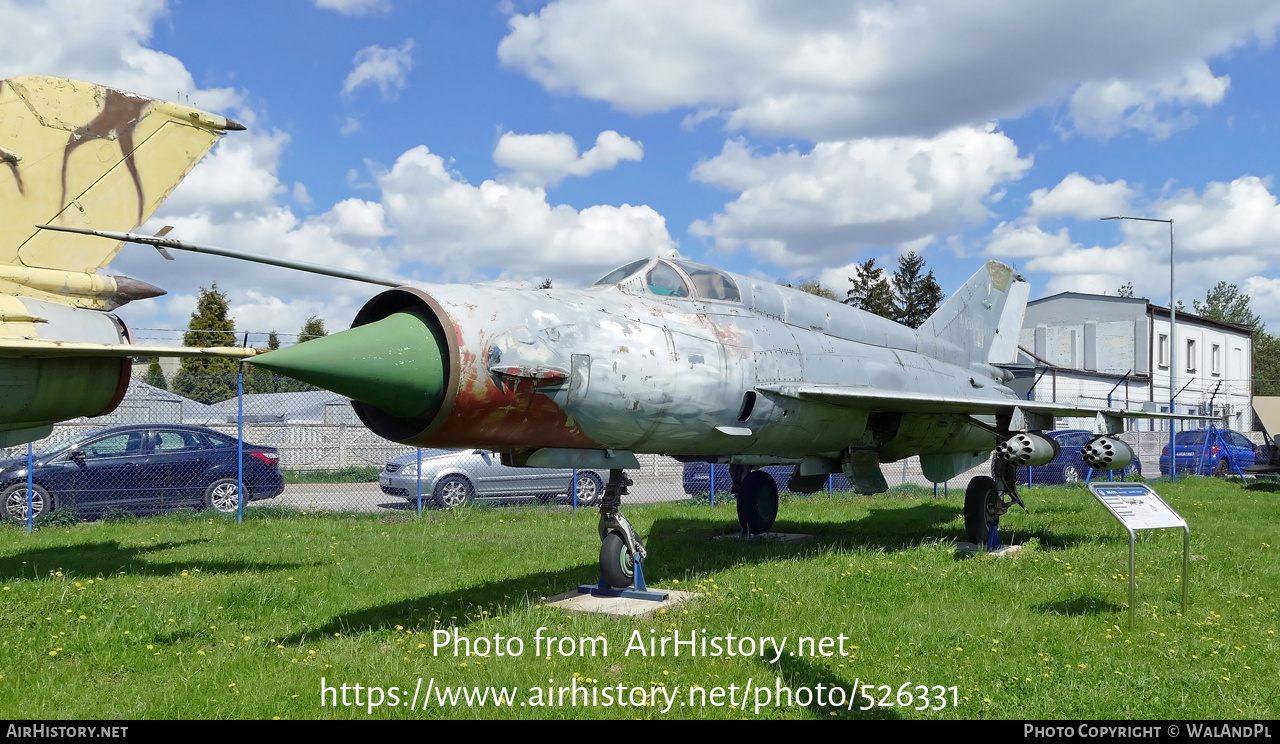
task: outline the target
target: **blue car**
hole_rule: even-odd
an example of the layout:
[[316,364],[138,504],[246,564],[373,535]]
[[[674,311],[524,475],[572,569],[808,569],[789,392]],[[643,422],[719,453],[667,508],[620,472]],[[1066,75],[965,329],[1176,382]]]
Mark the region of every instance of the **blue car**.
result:
[[[684,464],[683,477],[684,491],[690,495],[707,494],[710,490],[710,464],[703,462],[693,462]],[[774,465],[761,468],[773,478],[780,493],[784,491],[795,467],[791,465]],[[730,494],[732,483],[728,465],[718,464],[715,468],[715,493],[726,497]],[[849,490],[851,486],[846,476],[841,473],[832,475],[831,486],[834,490]]]
[[[1197,429],[1177,433],[1175,438],[1177,449],[1177,472],[1208,476],[1225,477],[1246,467],[1254,465],[1256,461],[1256,452],[1253,443],[1241,433],[1230,429]],[[1169,447],[1165,444],[1160,459],[1160,471],[1163,476],[1169,474]]]
[[[204,427],[163,424],[114,426],[91,431],[40,450],[33,457],[31,500],[33,519],[55,508],[69,507],[91,519],[114,507],[135,514],[153,514],[184,507],[234,513],[238,507],[237,455],[239,440]],[[284,490],[277,449],[244,442],[244,482],[250,500],[272,498]],[[0,459],[0,501],[6,518],[24,523],[27,518],[27,460],[25,456]]]
[[[1081,458],[1081,450],[1097,435],[1087,430],[1066,429],[1043,432],[1058,442],[1061,451],[1058,456],[1045,465],[1032,468],[1024,467],[1018,468],[1016,477],[1018,484],[1065,484],[1074,483],[1085,479],[1091,469]],[[1141,462],[1136,459],[1123,470],[1123,476],[1141,475]],[[1106,478],[1108,471],[1094,471],[1093,476]],[[1122,473],[1116,472],[1117,478]]]

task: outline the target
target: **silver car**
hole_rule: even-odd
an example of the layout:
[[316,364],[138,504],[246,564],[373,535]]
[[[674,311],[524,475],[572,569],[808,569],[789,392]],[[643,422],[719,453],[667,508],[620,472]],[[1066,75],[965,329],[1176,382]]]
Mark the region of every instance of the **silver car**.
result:
[[[420,480],[423,499],[432,499],[440,508],[450,508],[462,505],[474,498],[510,498],[533,497],[545,501],[557,496],[572,497],[571,485],[574,471],[569,469],[519,468],[501,465],[498,453],[479,449],[460,450],[423,449],[420,475],[417,453],[402,455],[388,462],[379,476],[379,484],[383,493],[416,501]],[[591,506],[597,503],[604,490],[604,479],[596,471],[582,470],[577,473],[577,496],[579,505]]]

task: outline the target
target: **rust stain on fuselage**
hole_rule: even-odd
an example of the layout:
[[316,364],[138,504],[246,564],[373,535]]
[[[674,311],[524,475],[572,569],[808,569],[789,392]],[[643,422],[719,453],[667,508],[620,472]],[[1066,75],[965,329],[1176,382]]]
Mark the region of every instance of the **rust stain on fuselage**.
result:
[[138,212],[135,224],[140,225],[143,219],[144,203],[143,188],[134,155],[133,130],[141,116],[143,109],[150,103],[151,99],[130,95],[107,87],[103,111],[85,126],[73,133],[65,148],[61,176],[62,195],[59,209],[67,207],[67,170],[70,156],[77,147],[90,141],[101,139],[111,139],[113,134],[120,144],[125,163],[134,182],[138,200]]

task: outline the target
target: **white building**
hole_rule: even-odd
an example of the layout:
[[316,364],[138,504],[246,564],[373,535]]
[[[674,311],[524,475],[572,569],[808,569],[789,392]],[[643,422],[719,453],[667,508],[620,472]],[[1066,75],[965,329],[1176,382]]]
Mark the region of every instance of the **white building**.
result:
[[[1032,399],[1102,406],[1121,408],[1169,411],[1171,372],[1177,389],[1176,410],[1182,413],[1222,415],[1225,426],[1244,432],[1254,429],[1251,407],[1253,364],[1252,328],[1178,311],[1176,334],[1170,334],[1170,310],[1143,299],[1067,292],[1029,302],[1019,340],[1021,363],[1035,367],[1030,384],[1023,380],[1023,393],[1030,387]],[[1162,430],[1166,422],[1146,420],[1128,422],[1134,430]],[[1092,428],[1092,422],[1065,419],[1060,426]],[[1179,428],[1200,425],[1189,421]]]

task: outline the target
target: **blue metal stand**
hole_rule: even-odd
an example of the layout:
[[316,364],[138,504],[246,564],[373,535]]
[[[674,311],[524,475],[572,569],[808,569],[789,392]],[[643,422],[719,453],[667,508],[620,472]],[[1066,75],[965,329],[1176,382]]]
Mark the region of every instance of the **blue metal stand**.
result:
[[243,389],[243,363],[238,367],[237,390],[237,423],[238,429],[237,454],[237,522],[242,524],[245,500],[245,492],[243,472],[244,468],[244,425],[243,400],[244,396]]
[[996,522],[988,521],[989,532],[986,546],[987,552],[992,552],[1001,548],[1001,543],[998,534],[998,519]]
[[[26,532],[30,534],[33,530],[33,445],[29,442],[27,446],[27,460],[26,458],[27,472],[26,509]],[[48,503],[46,502],[43,508],[48,509]]]
[[669,592],[660,590],[649,590],[645,582],[641,560],[637,558],[633,562],[634,574],[634,585],[630,588],[617,589],[610,586],[602,576],[597,585],[586,584],[580,585],[578,589],[580,593],[603,597],[617,597],[659,602],[664,601],[669,597]]

